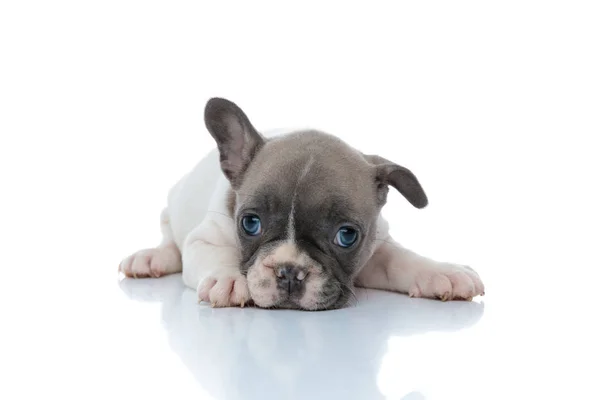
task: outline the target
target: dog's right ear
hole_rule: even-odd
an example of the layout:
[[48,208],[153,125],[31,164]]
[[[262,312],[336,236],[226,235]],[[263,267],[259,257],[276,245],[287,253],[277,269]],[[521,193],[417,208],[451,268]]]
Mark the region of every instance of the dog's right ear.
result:
[[204,116],[207,129],[216,142],[220,155],[220,162],[222,171],[234,187],[238,187],[245,171],[255,155],[265,141],[252,125],[246,115],[237,105],[230,101],[222,98],[212,98],[206,103]]

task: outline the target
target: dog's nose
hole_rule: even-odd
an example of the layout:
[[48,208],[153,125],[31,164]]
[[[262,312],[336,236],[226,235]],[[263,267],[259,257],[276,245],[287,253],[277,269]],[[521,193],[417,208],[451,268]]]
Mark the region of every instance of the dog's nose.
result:
[[275,270],[275,275],[276,273],[278,288],[286,290],[290,294],[297,292],[302,288],[306,274],[304,270],[294,265],[287,264],[279,266]]

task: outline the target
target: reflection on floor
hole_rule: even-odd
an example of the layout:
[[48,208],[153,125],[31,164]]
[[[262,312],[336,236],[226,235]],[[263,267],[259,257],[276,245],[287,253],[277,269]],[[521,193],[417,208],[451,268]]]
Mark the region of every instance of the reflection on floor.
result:
[[[287,310],[264,310],[253,308],[213,309],[207,305],[197,303],[195,293],[183,287],[179,274],[159,279],[124,279],[120,281],[121,290],[131,299],[144,302],[161,302],[163,328],[167,329],[170,345],[204,389],[217,399],[310,399],[317,398],[340,399],[383,399],[386,386],[394,386],[394,392],[398,392],[398,381],[403,379],[400,374],[390,382],[385,382],[385,373],[382,369],[391,339],[433,332],[457,331],[477,324],[484,312],[484,305],[478,302],[444,302],[422,299],[413,299],[403,295],[379,291],[358,290],[355,303],[345,309],[321,312],[307,312]],[[395,398],[416,399],[425,398],[423,394],[411,389],[411,382],[406,382],[406,392]]]

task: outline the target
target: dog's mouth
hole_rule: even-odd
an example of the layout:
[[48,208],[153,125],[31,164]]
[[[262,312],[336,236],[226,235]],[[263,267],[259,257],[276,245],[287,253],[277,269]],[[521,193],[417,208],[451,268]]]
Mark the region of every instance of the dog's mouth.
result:
[[331,277],[320,271],[314,271],[303,276],[299,274],[303,279],[299,280],[294,277],[282,278],[279,273],[261,263],[256,263],[247,271],[247,280],[251,298],[256,306],[270,309],[274,308],[308,310],[312,311],[333,309],[343,307],[349,295],[342,289],[344,286]]
[[345,301],[341,301],[343,294],[340,290],[336,293],[328,295],[323,295],[321,300],[313,302],[309,304],[302,304],[302,300],[293,297],[286,293],[282,293],[278,301],[266,308],[277,309],[294,309],[306,311],[321,311],[337,309],[342,307],[345,305]]
[[315,303],[308,308],[303,306],[299,304],[297,300],[289,298],[282,297],[277,301],[270,305],[262,304],[255,303],[254,299],[252,304],[260,308],[271,309],[285,309],[307,311],[320,311],[333,310],[341,308],[345,305],[345,302],[340,302],[340,298],[342,297],[341,291],[339,294],[329,299],[319,302]]

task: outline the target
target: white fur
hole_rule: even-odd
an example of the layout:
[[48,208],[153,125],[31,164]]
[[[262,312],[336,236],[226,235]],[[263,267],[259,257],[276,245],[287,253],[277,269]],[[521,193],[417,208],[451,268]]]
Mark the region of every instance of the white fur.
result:
[[[123,260],[118,269],[128,276],[139,277],[159,276],[182,271],[183,281],[189,287],[197,290],[199,300],[208,301],[215,306],[242,306],[249,301],[251,290],[258,304],[268,305],[273,302],[269,297],[276,286],[273,280],[272,291],[264,290],[261,294],[257,287],[249,290],[246,279],[239,271],[240,249],[237,239],[235,223],[227,214],[227,193],[230,186],[220,169],[217,150],[213,150],[172,188],[168,196],[168,205],[161,215],[162,242],[157,248],[141,250]],[[439,298],[443,300],[458,299],[470,299],[485,292],[478,274],[468,267],[435,261],[412,252],[393,240],[388,233],[388,222],[380,217],[378,223],[378,244],[371,258],[357,275],[356,284],[365,287],[396,291],[419,297]],[[300,304],[308,310],[317,302],[317,294],[323,282],[318,273],[310,273],[305,283],[307,290]],[[261,278],[274,277],[262,259],[259,266],[248,273],[260,274]],[[283,247],[278,254],[278,258],[303,256]],[[290,131],[282,130],[269,132],[266,137],[276,136]],[[310,167],[310,161],[304,169],[303,176]],[[293,215],[289,215],[293,230]]]
[[380,215],[377,231],[377,242],[380,243],[369,260],[356,278],[356,284],[363,287],[395,291],[408,294],[412,297],[438,298],[443,300],[462,299],[470,300],[475,296],[484,294],[484,286],[478,274],[472,269],[466,266],[436,261],[418,254],[405,248],[393,239],[389,234],[389,223]]

